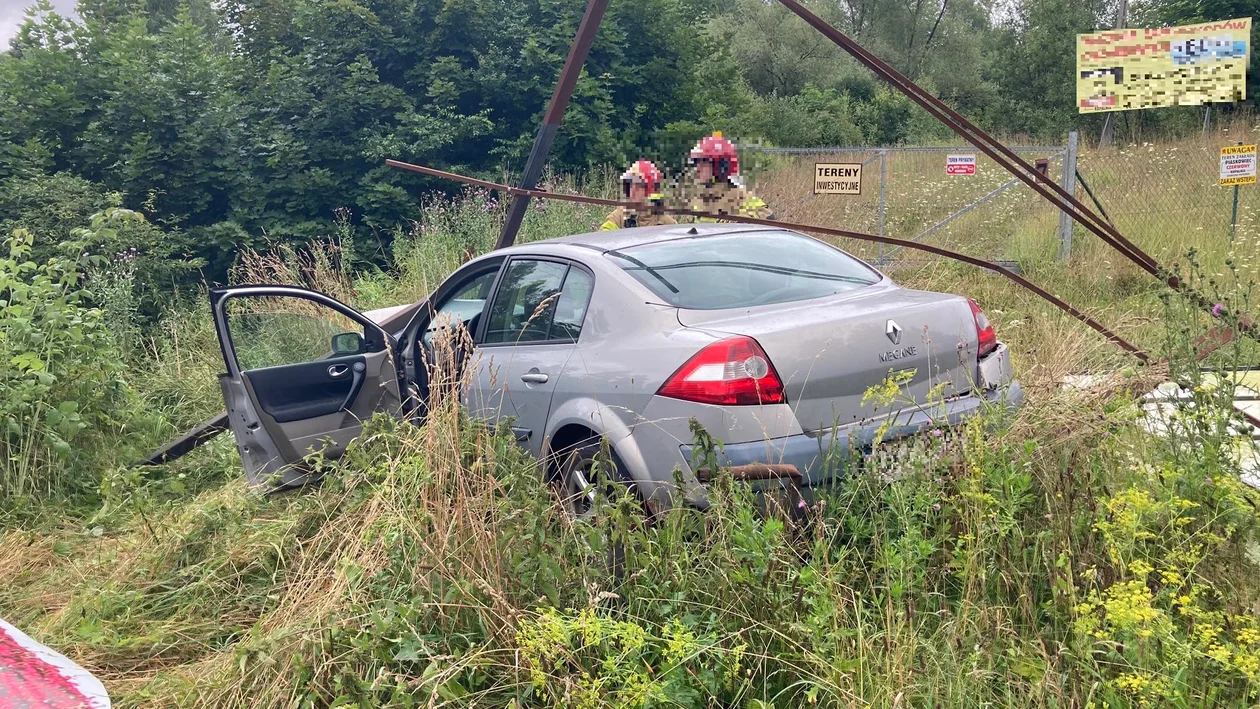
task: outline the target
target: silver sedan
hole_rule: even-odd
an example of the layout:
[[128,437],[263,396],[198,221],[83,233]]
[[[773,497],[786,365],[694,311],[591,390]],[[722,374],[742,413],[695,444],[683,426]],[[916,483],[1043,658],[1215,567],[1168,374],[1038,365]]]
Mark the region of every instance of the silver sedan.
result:
[[[214,290],[210,296],[227,371],[219,379],[248,478],[297,485],[305,479],[303,460],[315,450],[334,457],[359,433],[362,421],[381,410],[421,418],[439,379],[456,376],[462,405],[475,418],[507,423],[579,515],[590,510],[593,470],[606,449],[608,469],[654,506],[676,500],[676,473],[688,502],[704,506],[708,471],[696,454],[692,421],[723,444],[715,462],[748,479],[790,479],[795,486],[813,488],[842,472],[850,451],[864,452],[878,441],[910,436],[929,427],[954,424],[990,405],[1019,405],[1023,393],[1012,377],[1009,354],[978,305],[962,296],[905,289],[846,252],[805,235],[769,227],[715,224],[651,227],[584,234],[523,244],[471,260],[420,303],[362,314],[319,292],[284,286],[243,286]],[[895,396],[867,397],[868,389],[892,385]]]

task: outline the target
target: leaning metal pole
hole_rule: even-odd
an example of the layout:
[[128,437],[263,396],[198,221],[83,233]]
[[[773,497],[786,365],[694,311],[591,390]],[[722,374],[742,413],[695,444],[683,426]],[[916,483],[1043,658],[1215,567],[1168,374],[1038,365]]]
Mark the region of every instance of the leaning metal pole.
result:
[[[520,184],[521,188],[528,190],[536,186],[546,161],[550,148],[561,123],[593,41],[608,4],[608,0],[589,0],[575,38],[572,44],[524,169]],[[529,196],[517,195],[511,205],[495,248],[500,249],[512,245],[520,228],[529,203]]]
[[807,9],[796,0],[776,0],[786,7],[978,149],[1127,258],[1205,311],[1212,313],[1214,317],[1225,317],[1236,321],[1240,332],[1260,343],[1260,330],[1254,321],[1242,313],[1233,313],[1221,310],[1220,306],[1184,283],[1120,233],[1115,227],[1101,218],[1059,185],[1040,178],[1033,168],[1015,153],[886,63],[874,56],[859,44]]
[[1041,195],[1150,273],[1157,275],[1158,266],[1153,259],[1112,228],[1060,186],[1049,180],[1039,179],[1033,167],[1004,145],[971,123],[960,114],[926,91],[885,62],[876,57],[855,41],[804,7],[796,0],[777,0],[782,4],[933,116]]

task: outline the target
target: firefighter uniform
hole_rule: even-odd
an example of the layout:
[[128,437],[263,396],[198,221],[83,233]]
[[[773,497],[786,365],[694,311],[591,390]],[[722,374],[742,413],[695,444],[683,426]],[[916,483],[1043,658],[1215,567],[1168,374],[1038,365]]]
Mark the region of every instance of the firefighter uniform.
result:
[[[720,181],[701,190],[692,204],[691,208],[697,211],[714,212],[752,218],[775,219],[774,213],[765,202],[744,187],[728,181]],[[698,222],[721,222],[725,220],[706,217],[698,218]]]
[[673,217],[665,214],[658,213],[651,207],[662,205],[663,198],[660,193],[662,173],[650,160],[640,159],[632,164],[620,178],[622,199],[637,203],[646,202],[643,209],[628,207],[618,207],[609,213],[599,230],[610,230],[643,226],[673,225],[677,223]]
[[[599,230],[609,230],[647,226],[672,225],[678,223],[673,217],[667,214],[659,214],[649,210],[636,210],[623,207],[617,207],[609,214],[601,225]],[[659,194],[649,195],[648,201],[653,204],[661,204],[663,197]]]

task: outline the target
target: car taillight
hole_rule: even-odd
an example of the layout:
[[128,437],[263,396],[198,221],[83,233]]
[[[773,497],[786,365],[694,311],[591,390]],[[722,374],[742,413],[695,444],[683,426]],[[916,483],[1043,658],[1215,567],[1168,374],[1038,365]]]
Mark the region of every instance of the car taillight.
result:
[[968,298],[969,305],[972,311],[976,327],[978,339],[978,356],[983,357],[996,349],[998,344],[996,331],[978,304]]
[[719,341],[707,346],[695,355],[666,380],[656,394],[662,396],[700,403],[722,405],[782,404],[785,400],[782,382],[764,351],[756,341],[746,336],[739,336]]

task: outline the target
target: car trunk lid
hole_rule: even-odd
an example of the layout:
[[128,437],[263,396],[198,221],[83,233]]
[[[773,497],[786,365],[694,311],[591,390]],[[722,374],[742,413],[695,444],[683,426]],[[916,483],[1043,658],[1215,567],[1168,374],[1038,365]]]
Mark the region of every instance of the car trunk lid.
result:
[[[977,340],[975,321],[966,299],[957,296],[902,289],[889,283],[826,298],[727,310],[678,310],[679,322],[686,327],[752,337],[762,346],[783,381],[786,397],[803,429],[815,433],[969,392],[975,377]],[[890,380],[901,382],[894,397],[867,397],[868,390]]]

